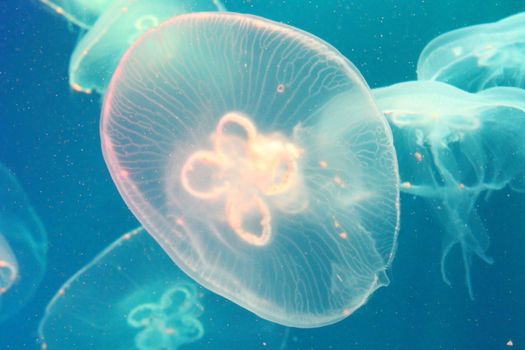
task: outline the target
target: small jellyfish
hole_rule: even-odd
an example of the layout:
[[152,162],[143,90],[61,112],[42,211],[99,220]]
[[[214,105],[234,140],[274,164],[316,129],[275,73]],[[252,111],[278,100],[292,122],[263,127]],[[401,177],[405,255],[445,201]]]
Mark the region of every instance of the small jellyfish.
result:
[[114,181],[130,209],[179,267],[204,286],[264,318],[287,326],[318,327],[339,321],[363,305],[377,288],[389,284],[386,272],[394,257],[398,227],[399,201],[398,173],[392,136],[385,119],[375,105],[368,87],[356,68],[333,48],[319,39],[300,30],[257,17],[230,13],[199,13],[175,17],[141,37],[126,54],[117,69],[105,98],[101,123],[101,136],[104,155]]
[[27,197],[14,175],[0,163],[0,322],[4,321],[21,309],[33,295],[43,276],[46,265],[47,241],[46,234],[41,222],[30,205]]
[[103,95],[120,59],[129,46],[143,33],[152,28],[156,27],[165,20],[174,16],[186,13],[202,11],[215,11],[224,9],[219,0],[187,0],[183,1],[175,0],[115,0],[100,17],[75,48],[70,61],[69,70],[69,79],[70,85],[74,90],[87,93],[95,91]]
[[128,315],[127,320],[129,326],[137,329],[137,333],[134,338],[135,340],[135,346],[139,349],[178,349],[180,346],[198,341],[204,336],[204,328],[199,318],[203,312],[203,307],[200,303],[200,297],[197,293],[197,286],[193,283],[177,282],[171,287],[164,291],[158,302],[152,302],[139,305],[132,309]]
[[433,80],[445,82],[467,91],[476,92],[495,86],[505,86],[525,88],[525,68],[523,63],[525,59],[525,13],[520,13],[494,23],[484,24],[463,28],[446,33],[434,39],[425,47],[420,56],[417,66],[418,80]]
[[45,315],[39,326],[39,338],[42,349],[50,350],[59,349],[165,350],[188,349],[230,349],[235,347],[241,349],[279,349],[286,340],[288,332],[286,328],[263,320],[221,297],[208,291],[189,279],[172,261],[163,250],[143,229],[139,228],[124,235],[108,247],[65,283],[47,306]]
[[115,0],[38,0],[47,6],[58,14],[63,16],[71,23],[83,29],[89,29],[104,11]]
[[473,292],[470,277],[471,257],[476,256],[489,264],[493,260],[486,255],[489,239],[482,221],[476,211],[476,204],[481,194],[501,189],[508,185],[515,190],[525,193],[525,141],[525,91],[517,88],[496,87],[476,94],[472,94],[443,83],[431,81],[419,81],[402,83],[374,90],[378,105],[385,113],[393,130],[401,181],[401,191],[428,199],[445,229],[441,266],[442,278],[449,283],[445,268],[445,260],[453,247],[460,246],[469,294],[473,299]]

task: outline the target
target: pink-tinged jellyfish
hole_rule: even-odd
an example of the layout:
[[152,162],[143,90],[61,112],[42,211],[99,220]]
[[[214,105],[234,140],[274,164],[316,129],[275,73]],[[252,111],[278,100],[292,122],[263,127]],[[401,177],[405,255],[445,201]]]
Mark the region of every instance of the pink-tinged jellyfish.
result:
[[260,319],[237,305],[203,288],[186,276],[172,261],[158,244],[142,229],[136,229],[124,235],[108,247],[65,283],[47,306],[45,315],[39,326],[39,337],[42,349],[49,350],[60,349],[165,350],[188,349],[280,349],[289,334],[286,328]]
[[32,208],[25,193],[15,177],[7,168],[0,164],[0,322],[4,321],[20,310],[32,297],[42,278],[46,267],[47,240],[45,231],[40,220]]
[[115,2],[115,0],[38,0],[47,6],[58,14],[63,16],[71,23],[83,29],[89,29],[95,22],[98,18],[111,3]]
[[377,102],[387,117],[393,131],[401,178],[401,191],[426,198],[445,230],[441,263],[441,270],[444,281],[450,284],[445,268],[446,258],[455,246],[459,246],[462,256],[469,295],[473,298],[470,270],[473,256],[490,264],[493,260],[486,254],[489,244],[489,237],[476,209],[480,196],[508,186],[517,191],[525,193],[525,143],[522,138],[525,133],[525,90],[517,88],[499,87],[472,94],[443,83],[431,81],[403,82],[373,91]]
[[104,155],[114,181],[130,209],[181,269],[204,286],[264,318],[281,324],[298,327],[315,327],[338,322],[363,305],[377,288],[388,284],[386,272],[394,256],[398,228],[399,196],[397,165],[392,137],[386,121],[375,105],[368,86],[354,66],[328,44],[305,32],[261,18],[231,13],[201,13],[176,17],[145,34],[130,49],[119,64],[105,98],[101,123],[101,136]]
[[525,13],[520,13],[494,23],[484,24],[463,28],[446,33],[434,39],[425,47],[420,56],[417,67],[418,80],[435,80],[444,82],[470,92],[475,92],[496,86],[505,86],[525,88],[525,30]]
[[75,48],[70,61],[69,70],[69,79],[70,85],[74,90],[89,93],[93,91],[103,94],[122,56],[127,49],[140,35],[148,30],[157,26],[165,20],[180,14],[202,11],[213,11],[224,10],[222,4],[217,0],[115,0],[100,17]]

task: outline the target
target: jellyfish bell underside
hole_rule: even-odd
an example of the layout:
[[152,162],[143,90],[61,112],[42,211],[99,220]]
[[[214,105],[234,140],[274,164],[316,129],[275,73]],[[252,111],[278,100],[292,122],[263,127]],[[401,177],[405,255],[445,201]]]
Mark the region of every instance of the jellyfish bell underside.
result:
[[485,254],[489,244],[488,235],[481,220],[476,211],[476,204],[481,194],[501,189],[508,185],[519,191],[523,190],[525,146],[521,137],[525,131],[525,105],[524,92],[517,88],[496,87],[476,94],[465,92],[447,84],[433,81],[415,81],[402,83],[374,90],[374,95],[380,109],[384,111],[392,128],[399,166],[402,192],[426,198],[436,211],[436,216],[442,221],[445,231],[441,264],[441,269],[444,280],[449,283],[445,268],[445,261],[454,246],[459,246],[465,267],[466,281],[469,293],[473,297],[470,273],[472,257],[476,256],[489,264],[493,260]]
[[0,164],[0,322],[5,321],[20,310],[30,299],[38,287],[44,273],[46,265],[47,240],[45,230],[40,220],[32,208],[24,191],[11,171]]
[[434,39],[425,47],[420,56],[417,67],[418,80],[435,80],[444,82],[470,92],[477,92],[490,87],[499,86],[507,86],[525,88],[525,69],[523,65],[525,58],[525,13],[521,13],[493,23],[472,26],[448,32]]
[[202,13],[179,16],[168,21],[141,37],[123,57],[107,92],[101,120],[101,139],[105,159],[114,181],[129,208],[180,268],[202,285],[266,319],[285,325],[305,328],[323,326],[341,320],[363,305],[376,289],[389,283],[386,272],[394,256],[398,228],[399,196],[397,165],[390,130],[374,103],[367,85],[355,67],[330,46],[319,39],[299,30],[256,17],[231,13]]
[[111,3],[116,0],[38,0],[42,3],[58,14],[66,18],[71,23],[83,29],[89,29],[95,22],[98,18]]
[[87,93],[95,91],[101,94],[105,92],[120,59],[129,46],[143,33],[150,29],[155,27],[165,20],[181,14],[193,12],[224,10],[219,0],[187,0],[183,1],[163,0],[115,0],[100,17],[75,48],[70,61],[69,70],[69,78],[70,86],[76,91]]
[[286,328],[263,320],[225,299],[203,288],[189,278],[178,268],[153,239],[140,227],[124,235],[108,247],[66,282],[47,306],[45,315],[39,326],[39,336],[42,349],[103,349],[124,350],[228,349],[235,346],[241,349],[279,349],[286,340],[288,332]]

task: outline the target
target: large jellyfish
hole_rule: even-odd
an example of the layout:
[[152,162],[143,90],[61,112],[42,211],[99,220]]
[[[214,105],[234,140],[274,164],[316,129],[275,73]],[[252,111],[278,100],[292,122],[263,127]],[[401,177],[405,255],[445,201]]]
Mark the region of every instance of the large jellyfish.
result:
[[525,141],[525,90],[514,88],[492,88],[476,94],[467,93],[444,83],[429,81],[399,83],[389,87],[374,90],[378,105],[385,113],[393,130],[402,183],[400,191],[428,198],[444,226],[446,235],[442,254],[441,269],[444,280],[449,284],[445,268],[445,261],[452,248],[457,245],[461,248],[469,294],[473,297],[470,275],[471,257],[476,256],[489,264],[492,260],[486,254],[489,240],[482,222],[476,211],[476,203],[481,193],[502,189],[507,185],[520,192],[525,192]]
[[42,3],[46,5],[58,14],[62,15],[71,23],[83,29],[89,29],[95,22],[98,18],[111,3],[116,0],[38,0]]
[[101,122],[101,136],[104,155],[114,181],[130,209],[176,263],[196,281],[266,319],[294,327],[315,327],[337,322],[359,308],[377,288],[388,284],[386,270],[393,259],[398,228],[399,196],[397,165],[392,137],[385,119],[374,104],[369,88],[355,67],[333,48],[319,39],[302,31],[257,17],[230,13],[201,13],[176,17],[143,35],[126,54],[119,65],[106,95]]
[[60,349],[162,350],[191,349],[280,349],[289,331],[285,328],[263,320],[221,297],[206,290],[188,278],[171,260],[152,238],[141,228],[126,234],[112,244],[64,284],[49,304],[39,327],[39,335],[43,349],[49,350]]
[[43,276],[46,264],[47,241],[45,231],[41,222],[30,205],[25,193],[12,173],[0,163],[0,322],[7,319],[23,307],[33,295]]
[[525,13],[521,13],[502,20],[498,22],[468,27],[446,33],[434,39],[425,47],[420,56],[417,67],[418,80],[435,80],[445,82],[471,92],[476,92],[493,86],[508,86],[525,88],[525,35]]
[[186,13],[201,11],[215,11],[224,9],[219,0],[115,0],[96,22],[75,48],[70,61],[69,72],[69,83],[74,90],[89,93],[94,90],[100,93],[104,93],[121,57],[132,42],[148,29],[158,26],[163,21],[174,16]]

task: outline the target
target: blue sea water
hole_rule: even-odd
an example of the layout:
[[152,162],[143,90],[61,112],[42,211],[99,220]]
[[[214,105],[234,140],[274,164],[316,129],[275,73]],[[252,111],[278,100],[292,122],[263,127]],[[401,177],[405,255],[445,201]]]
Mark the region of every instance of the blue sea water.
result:
[[[38,1],[2,0],[0,4],[0,161],[15,173],[48,231],[49,249],[47,273],[33,300],[18,314],[0,326],[0,349],[37,349],[36,330],[46,304],[66,280],[121,234],[139,225],[126,207],[111,180],[100,151],[99,128],[100,96],[74,93],[69,87],[67,72],[70,55],[78,40],[78,33],[60,17],[45,9]],[[470,300],[464,283],[464,269],[458,251],[454,251],[447,265],[453,287],[443,284],[439,268],[442,230],[423,202],[408,196],[402,196],[401,228],[397,255],[389,273],[391,285],[375,292],[367,304],[346,320],[331,326],[310,330],[291,329],[285,349],[505,349],[510,339],[519,350],[525,343],[525,224],[522,220],[525,204],[524,196],[505,190],[492,194],[488,201],[482,201],[478,210],[492,238],[488,254],[494,258],[493,266],[474,260],[472,275],[475,300]],[[312,33],[330,43],[353,62],[372,88],[414,79],[417,58],[425,44],[437,35],[463,26],[494,21],[525,10],[525,2],[516,0],[487,1],[375,0],[350,1],[340,0],[223,1],[229,10],[254,14],[290,24]]]

